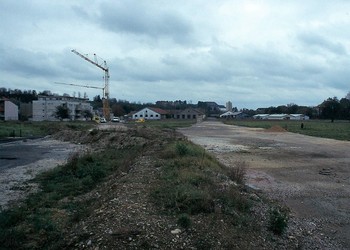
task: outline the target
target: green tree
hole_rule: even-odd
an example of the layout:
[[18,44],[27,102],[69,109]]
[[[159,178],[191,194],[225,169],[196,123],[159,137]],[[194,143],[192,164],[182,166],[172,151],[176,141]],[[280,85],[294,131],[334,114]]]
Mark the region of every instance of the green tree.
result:
[[340,106],[340,105],[339,101],[337,97],[332,97],[334,98],[329,98],[322,103],[321,106],[321,118],[326,119],[331,119],[331,122],[335,122],[333,121],[337,118],[339,118]]
[[68,107],[67,106],[63,104],[64,105],[57,106],[56,108],[55,117],[61,120],[64,119],[70,118],[69,117],[70,111]]
[[341,119],[345,119],[350,120],[350,100],[346,98],[342,98],[340,101],[340,108],[339,115]]
[[84,118],[89,119],[91,120],[93,117],[93,113],[89,110],[84,110],[83,113]]

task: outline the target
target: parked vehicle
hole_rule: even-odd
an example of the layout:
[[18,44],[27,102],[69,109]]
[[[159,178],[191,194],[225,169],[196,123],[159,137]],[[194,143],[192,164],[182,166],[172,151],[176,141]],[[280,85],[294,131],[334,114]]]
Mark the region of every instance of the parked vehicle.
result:
[[106,123],[107,122],[105,118],[101,117],[103,118],[100,118],[100,123]]
[[113,117],[111,121],[114,122],[120,122],[120,119],[117,117]]

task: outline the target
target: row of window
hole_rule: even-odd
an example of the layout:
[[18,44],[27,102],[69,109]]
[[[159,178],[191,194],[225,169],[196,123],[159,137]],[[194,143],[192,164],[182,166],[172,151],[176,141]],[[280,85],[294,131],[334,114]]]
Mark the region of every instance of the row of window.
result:
[[[188,114],[187,116],[184,114],[180,115],[177,115],[176,118],[178,119],[182,118],[180,119],[195,119],[197,118],[195,114],[192,115]],[[136,114],[133,116],[136,118],[141,117],[139,118],[143,118],[143,116],[141,113],[139,116]],[[145,118],[148,118],[148,114],[145,114]],[[155,117],[159,117],[158,113],[157,115],[156,113]],[[153,117],[153,114],[151,114],[150,117]]]
[[[142,119],[143,115],[141,114],[140,113],[139,117],[141,117]],[[156,113],[155,117],[159,117],[158,113],[157,115]],[[138,116],[139,115],[137,115],[134,115],[136,119]],[[145,114],[145,117],[148,117],[148,114]],[[150,117],[154,117],[152,113],[150,116]]]
[[[186,119],[186,115],[184,114],[180,115],[177,115],[176,118],[178,119],[182,118],[180,119]],[[197,118],[195,114],[192,115],[188,114],[187,117],[187,119],[192,119],[190,118],[195,119]]]

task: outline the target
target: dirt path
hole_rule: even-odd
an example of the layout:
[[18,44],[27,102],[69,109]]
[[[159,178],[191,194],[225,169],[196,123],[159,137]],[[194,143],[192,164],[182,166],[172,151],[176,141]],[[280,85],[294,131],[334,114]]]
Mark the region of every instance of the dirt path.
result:
[[233,166],[241,160],[248,164],[247,177],[247,184],[266,193],[270,197],[288,206],[295,218],[309,224],[310,234],[318,234],[317,238],[323,241],[335,241],[339,243],[346,249],[350,249],[350,142],[346,142],[329,139],[318,138],[285,132],[267,132],[263,130],[226,125],[216,121],[205,121],[188,128],[178,129],[195,143],[203,146],[215,155],[220,161],[229,166]]

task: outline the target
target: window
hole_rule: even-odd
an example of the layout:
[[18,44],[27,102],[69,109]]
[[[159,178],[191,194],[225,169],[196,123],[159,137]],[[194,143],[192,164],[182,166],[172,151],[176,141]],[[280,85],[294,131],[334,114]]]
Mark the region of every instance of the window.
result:
[[196,115],[194,113],[193,118],[194,119],[196,119]]
[[156,113],[156,117],[159,117],[158,113],[157,115]]
[[153,114],[151,114],[150,117],[153,117]]
[[185,119],[185,115],[183,113],[182,118],[183,119]]
[[189,113],[187,116],[187,119],[191,119],[191,115]]
[[139,117],[137,116],[139,115],[134,115],[135,118]]
[[140,117],[143,117],[142,113],[141,115],[140,113]]

